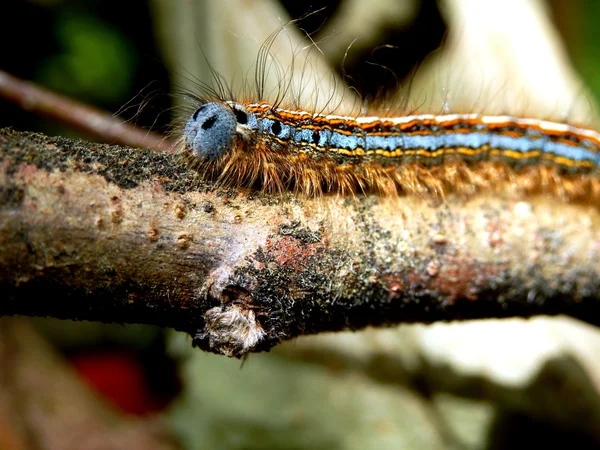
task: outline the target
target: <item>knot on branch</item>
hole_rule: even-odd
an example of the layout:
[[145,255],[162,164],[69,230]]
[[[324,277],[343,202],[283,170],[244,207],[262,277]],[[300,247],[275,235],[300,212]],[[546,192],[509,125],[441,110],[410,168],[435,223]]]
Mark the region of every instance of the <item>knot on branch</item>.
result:
[[244,288],[229,286],[222,291],[223,304],[208,310],[204,315],[205,325],[201,333],[196,334],[193,344],[230,357],[241,357],[256,347],[266,337],[266,332],[258,320],[250,302],[251,294]]

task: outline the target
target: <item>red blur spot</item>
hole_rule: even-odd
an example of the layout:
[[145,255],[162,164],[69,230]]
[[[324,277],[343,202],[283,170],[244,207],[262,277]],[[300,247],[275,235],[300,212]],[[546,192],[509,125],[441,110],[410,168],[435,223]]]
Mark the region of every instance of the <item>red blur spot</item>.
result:
[[72,364],[82,377],[98,392],[122,411],[136,415],[143,415],[161,410],[161,405],[155,399],[149,387],[141,365],[133,356],[125,352],[116,352],[90,353],[79,354],[71,358]]

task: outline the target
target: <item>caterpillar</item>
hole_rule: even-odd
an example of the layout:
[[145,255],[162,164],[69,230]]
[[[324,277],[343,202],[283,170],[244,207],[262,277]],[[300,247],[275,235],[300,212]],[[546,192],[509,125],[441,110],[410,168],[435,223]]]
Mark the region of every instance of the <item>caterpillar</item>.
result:
[[596,200],[600,198],[600,133],[563,123],[509,115],[459,114],[414,114],[396,117],[339,115],[305,110],[301,107],[282,107],[280,100],[270,103],[262,100],[264,72],[271,37],[259,51],[257,79],[258,99],[237,102],[216,75],[217,83],[221,89],[206,97],[195,97],[197,105],[182,129],[181,150],[191,166],[205,178],[224,188],[247,188],[269,193],[291,192],[312,197],[331,194],[344,195],[417,195],[441,198],[450,193],[472,193],[483,189],[500,188],[508,182],[526,192],[548,192],[560,195],[569,200]]
[[[184,127],[184,150],[192,164],[201,174],[223,186],[244,186],[272,193],[280,193],[289,190],[309,196],[331,193],[350,194],[425,194],[441,195],[447,192],[483,188],[509,178],[522,178],[521,183],[527,184],[526,178],[545,179],[546,187],[563,187],[571,198],[595,194],[600,167],[600,133],[564,124],[526,118],[470,114],[416,115],[397,117],[349,117],[278,108],[266,103],[239,103],[231,101],[211,101],[203,104],[194,111]],[[570,181],[580,185],[575,191],[567,189]]]

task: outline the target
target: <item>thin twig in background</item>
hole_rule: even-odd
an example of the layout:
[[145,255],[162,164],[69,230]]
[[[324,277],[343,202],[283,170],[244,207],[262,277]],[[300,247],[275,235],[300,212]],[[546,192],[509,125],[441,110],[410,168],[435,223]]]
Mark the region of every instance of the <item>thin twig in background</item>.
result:
[[150,149],[160,151],[170,151],[174,145],[166,138],[127,123],[111,114],[56,93],[52,92],[33,83],[24,81],[12,75],[0,70],[0,98],[8,100],[20,106],[23,110],[42,115],[66,124],[100,139],[104,142]]

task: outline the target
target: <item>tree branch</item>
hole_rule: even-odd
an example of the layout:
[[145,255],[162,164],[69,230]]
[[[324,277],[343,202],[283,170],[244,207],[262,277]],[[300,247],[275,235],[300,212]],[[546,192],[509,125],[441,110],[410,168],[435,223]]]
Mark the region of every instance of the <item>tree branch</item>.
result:
[[541,196],[525,197],[509,186],[495,193],[485,192],[466,198],[451,197],[439,204],[412,196],[393,198],[372,197],[304,199],[291,196],[275,197],[252,193],[215,191],[173,154],[88,143],[0,129],[0,313],[117,322],[148,323],[188,332],[197,347],[237,358],[250,351],[267,350],[281,341],[305,334],[402,323],[517,316],[568,314],[594,324],[600,324],[600,216],[597,207]]

